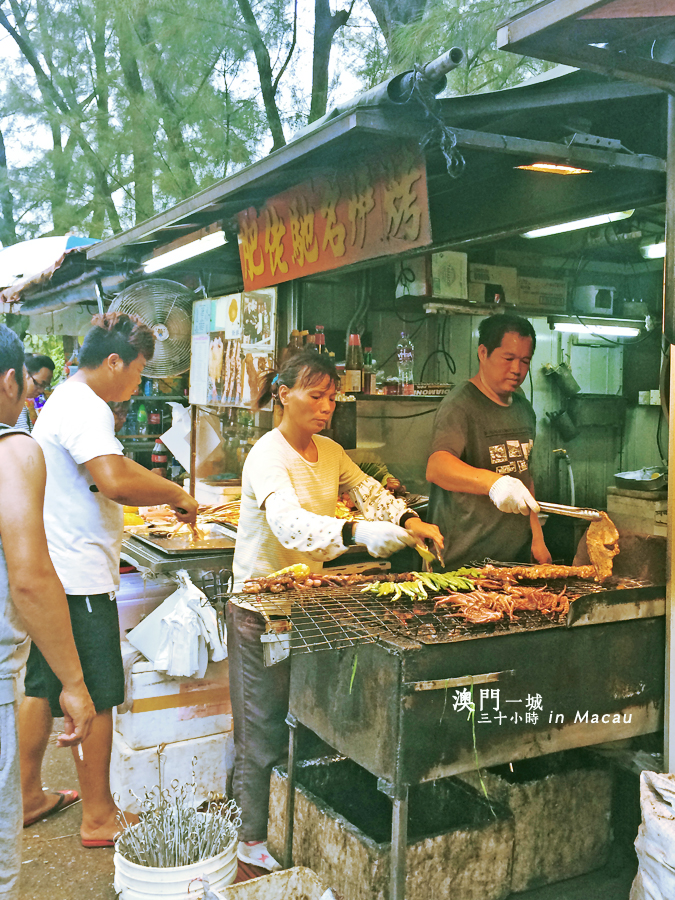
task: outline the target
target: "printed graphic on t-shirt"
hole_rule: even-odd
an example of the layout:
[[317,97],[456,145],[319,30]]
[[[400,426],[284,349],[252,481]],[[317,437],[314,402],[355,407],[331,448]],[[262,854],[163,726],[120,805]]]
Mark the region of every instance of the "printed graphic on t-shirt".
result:
[[508,454],[509,459],[520,459],[523,457],[523,453],[520,441],[518,440],[507,440],[506,443]]
[[525,459],[528,460],[533,446],[533,440],[531,439],[526,443],[522,443],[521,446],[522,452]]
[[522,473],[528,470],[528,464],[526,460],[518,460],[517,464],[518,468],[518,471]]
[[508,461],[507,449],[505,444],[499,444],[497,445],[493,445],[489,447],[489,452],[492,465],[497,465]]

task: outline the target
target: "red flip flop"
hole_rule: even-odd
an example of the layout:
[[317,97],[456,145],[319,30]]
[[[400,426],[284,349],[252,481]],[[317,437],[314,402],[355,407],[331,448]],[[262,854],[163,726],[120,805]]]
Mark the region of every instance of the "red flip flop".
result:
[[113,848],[115,845],[115,841],[107,839],[86,839],[82,838],[81,843],[83,847],[88,849],[105,848]]
[[52,792],[59,795],[57,802],[48,810],[40,814],[24,820],[23,825],[24,829],[63,810],[77,802],[80,798],[77,791],[72,790],[70,791],[60,791]]

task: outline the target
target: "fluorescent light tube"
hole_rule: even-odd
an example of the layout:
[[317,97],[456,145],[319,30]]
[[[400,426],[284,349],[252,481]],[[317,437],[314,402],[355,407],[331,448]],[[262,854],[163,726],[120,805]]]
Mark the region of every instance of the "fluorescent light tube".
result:
[[586,218],[533,230],[523,233],[523,238],[532,238],[543,237],[591,227],[608,224],[628,218],[633,215],[634,210],[620,211],[622,212],[609,213]]
[[605,325],[589,326],[581,323],[567,322],[554,322],[554,330],[561,332],[612,337],[635,337],[639,336],[640,332],[638,328],[626,326],[609,326]]
[[226,243],[226,237],[223,231],[219,230],[196,240],[180,246],[144,261],[142,265],[146,274],[153,273],[222,246]]
[[590,174],[592,170],[585,169],[569,165],[546,162],[536,162],[526,165],[515,166],[515,168],[521,170],[541,172],[551,174],[571,175],[586,174]]
[[665,240],[661,242],[639,247],[639,251],[643,258],[648,259],[653,259],[664,258],[666,254],[666,247]]

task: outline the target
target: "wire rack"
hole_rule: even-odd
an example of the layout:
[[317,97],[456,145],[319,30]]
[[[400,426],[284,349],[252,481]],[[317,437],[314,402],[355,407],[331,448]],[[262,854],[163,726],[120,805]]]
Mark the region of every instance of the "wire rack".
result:
[[[399,600],[395,602],[360,591],[360,586],[330,587],[281,593],[243,594],[236,598],[257,610],[270,619],[273,628],[280,634],[288,635],[291,649],[297,652],[312,652],[330,649],[339,649],[370,642],[389,636],[414,640],[424,644],[444,643],[484,635],[509,633],[565,626],[567,617],[553,618],[538,612],[517,612],[515,620],[484,624],[474,624],[451,612],[433,613],[435,596],[426,601]],[[540,581],[541,586],[548,584],[552,590],[560,591],[564,586],[570,601],[591,594],[602,594],[618,587],[644,586],[645,582],[626,580],[614,581],[606,586],[576,579],[568,579],[564,582]]]

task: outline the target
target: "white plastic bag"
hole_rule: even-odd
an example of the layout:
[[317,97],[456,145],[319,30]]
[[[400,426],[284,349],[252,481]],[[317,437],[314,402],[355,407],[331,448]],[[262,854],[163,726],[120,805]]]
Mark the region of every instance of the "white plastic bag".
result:
[[675,896],[675,775],[663,774],[643,770],[640,780],[640,796],[642,819],[635,845],[639,863],[639,869],[632,886],[629,900],[673,900]]
[[184,569],[175,573],[180,587],[164,603],[126,636],[130,643],[138,648],[152,662],[155,669],[173,676],[203,678],[208,661],[220,661],[227,657],[226,639],[221,630],[216,613],[206,597],[193,583]]

